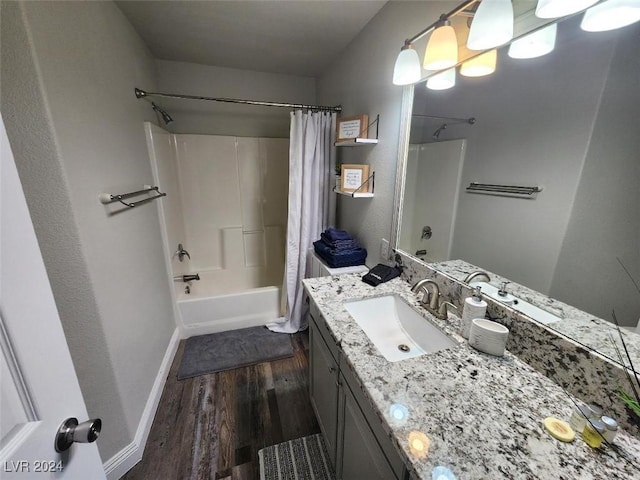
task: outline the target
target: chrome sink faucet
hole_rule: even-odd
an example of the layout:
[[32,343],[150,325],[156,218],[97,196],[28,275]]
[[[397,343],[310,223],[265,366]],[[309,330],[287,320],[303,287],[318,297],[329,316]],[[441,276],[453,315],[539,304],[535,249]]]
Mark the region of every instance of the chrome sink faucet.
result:
[[489,274],[483,271],[477,271],[469,273],[464,279],[463,282],[469,284],[474,278],[479,277],[483,277],[485,278],[487,283],[491,281]]
[[410,291],[416,293],[423,292],[423,296],[420,302],[424,308],[437,318],[443,320],[447,320],[448,311],[452,308],[456,310],[458,309],[453,304],[447,301],[441,302],[442,295],[440,294],[438,285],[434,280],[428,279],[423,279],[414,284]]

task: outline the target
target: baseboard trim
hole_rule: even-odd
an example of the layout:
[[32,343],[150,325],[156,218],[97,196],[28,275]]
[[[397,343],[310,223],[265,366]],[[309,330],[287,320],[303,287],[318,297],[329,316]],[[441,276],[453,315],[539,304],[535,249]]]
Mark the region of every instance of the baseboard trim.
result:
[[167,376],[170,369],[178,347],[181,336],[179,328],[176,328],[171,338],[153,385],[144,409],[133,441],[102,464],[108,480],[117,480],[123,476],[141,460],[157,408],[161,397]]

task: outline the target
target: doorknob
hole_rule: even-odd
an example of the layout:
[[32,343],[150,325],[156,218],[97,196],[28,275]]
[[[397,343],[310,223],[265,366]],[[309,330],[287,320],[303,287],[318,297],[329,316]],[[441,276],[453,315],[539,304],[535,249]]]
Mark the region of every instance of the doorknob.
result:
[[101,431],[102,423],[101,419],[91,419],[79,424],[77,418],[72,417],[65,420],[59,428],[55,438],[55,451],[62,452],[70,448],[74,442],[85,443],[92,443],[97,439]]

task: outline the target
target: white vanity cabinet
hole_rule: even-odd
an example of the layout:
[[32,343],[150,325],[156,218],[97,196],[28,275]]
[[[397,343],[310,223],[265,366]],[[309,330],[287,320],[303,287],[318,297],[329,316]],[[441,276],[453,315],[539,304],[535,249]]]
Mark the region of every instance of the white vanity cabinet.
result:
[[312,301],[309,321],[310,335],[310,392],[311,402],[322,432],[338,480],[403,480],[408,477],[404,464],[399,454],[395,449],[380,420],[370,405],[340,350],[329,333],[325,323]]

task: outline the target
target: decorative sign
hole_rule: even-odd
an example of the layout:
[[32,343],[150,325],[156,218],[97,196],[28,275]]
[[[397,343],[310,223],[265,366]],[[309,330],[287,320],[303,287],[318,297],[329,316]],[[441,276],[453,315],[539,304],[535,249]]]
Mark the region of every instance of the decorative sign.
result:
[[[369,192],[369,186],[368,182],[369,174],[369,165],[350,165],[342,164],[341,177],[342,181],[341,190],[345,192],[353,192],[357,191],[360,193]],[[366,181],[367,185],[363,185]]]
[[359,138],[368,138],[368,115],[364,114],[359,115],[338,118],[337,123],[337,141]]

